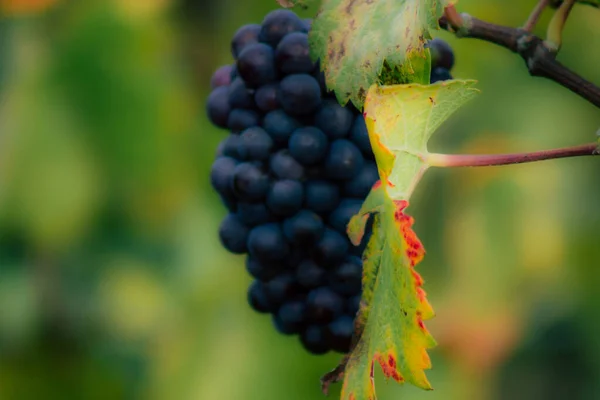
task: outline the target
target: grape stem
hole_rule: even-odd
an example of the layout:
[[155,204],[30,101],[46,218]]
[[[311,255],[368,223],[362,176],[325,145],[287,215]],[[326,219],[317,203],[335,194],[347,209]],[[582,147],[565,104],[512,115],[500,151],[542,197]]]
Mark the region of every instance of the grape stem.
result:
[[534,152],[505,154],[463,155],[452,155],[433,153],[428,154],[424,159],[431,167],[465,167],[488,166],[495,166],[526,163],[545,160],[571,157],[600,155],[598,142],[571,147]]
[[549,5],[549,0],[539,0],[522,29],[527,32],[532,32],[540,17],[545,8]]
[[562,45],[562,33],[569,15],[576,1],[574,0],[565,0],[555,12],[547,28],[546,40],[544,43],[547,48],[553,53],[557,53]]
[[529,73],[533,76],[543,77],[554,81],[582,97],[600,109],[600,87],[586,80],[556,60],[555,53],[548,49],[541,38],[521,28],[515,28],[498,25],[481,20],[466,14],[458,14],[454,6],[448,6],[439,22],[442,28],[454,33],[460,38],[475,38],[496,44],[518,54],[524,59]]

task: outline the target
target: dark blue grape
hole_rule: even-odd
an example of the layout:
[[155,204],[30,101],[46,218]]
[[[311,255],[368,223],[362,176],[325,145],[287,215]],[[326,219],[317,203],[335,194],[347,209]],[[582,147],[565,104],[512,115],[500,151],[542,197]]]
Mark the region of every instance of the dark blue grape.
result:
[[326,323],[330,322],[341,313],[344,307],[344,301],[342,297],[327,287],[319,287],[308,293],[306,301],[308,317],[310,321],[321,323]]
[[273,83],[262,86],[257,89],[255,93],[254,98],[256,105],[261,111],[266,112],[272,111],[277,109],[280,105],[279,97],[279,88],[277,83]]
[[339,203],[340,199],[340,195],[338,186],[328,181],[322,180],[310,180],[305,185],[305,202],[306,208],[317,213],[326,213],[335,209]]
[[342,295],[351,296],[359,294],[361,290],[362,276],[362,261],[359,257],[353,256],[347,256],[344,261],[337,265],[330,276],[330,284],[333,290]]
[[292,156],[301,163],[305,165],[313,165],[323,160],[327,152],[328,142],[326,135],[319,129],[314,127],[303,127],[294,131],[291,136],[289,142],[289,151]]
[[345,236],[334,230],[326,228],[320,240],[315,245],[312,251],[314,259],[321,265],[327,268],[333,267],[335,263],[342,260],[348,253],[350,245],[348,240]]
[[277,177],[283,179],[301,180],[304,176],[304,169],[289,153],[289,151],[284,149],[279,151],[272,156],[270,160],[270,171]]
[[273,306],[270,302],[268,298],[265,290],[265,286],[262,282],[258,281],[253,281],[249,288],[248,293],[248,301],[252,309],[260,313],[269,313],[273,311]]
[[224,196],[228,196],[233,194],[232,187],[232,182],[235,169],[238,163],[236,160],[230,157],[218,157],[212,165],[210,175],[210,180],[213,187],[218,193]]
[[290,249],[285,239],[282,231],[279,225],[275,223],[270,223],[254,227],[250,232],[247,245],[250,254],[262,262],[280,261],[286,258],[289,254]]
[[352,317],[344,315],[336,319],[327,326],[326,334],[330,347],[335,351],[342,353],[346,353],[351,345],[352,337],[354,329],[354,322]]
[[277,181],[272,185],[267,195],[267,205],[274,214],[282,216],[287,216],[295,214],[302,207],[304,194],[303,186],[299,181],[287,179]]
[[293,12],[289,10],[277,9],[266,15],[262,23],[262,27],[259,36],[259,40],[272,46],[276,47],[282,38],[289,33],[299,31],[297,32],[305,31],[305,25],[301,19]]
[[255,107],[254,98],[252,93],[247,87],[243,79],[239,77],[232,81],[228,88],[228,99],[231,109],[241,108],[244,109],[252,109]]
[[235,254],[242,254],[247,252],[247,243],[249,232],[249,228],[243,224],[241,220],[234,214],[228,214],[221,223],[219,230],[219,235],[221,242],[226,249]]
[[439,38],[435,38],[429,41],[427,45],[430,49],[431,57],[431,64],[433,69],[440,67],[449,71],[453,68],[455,59],[453,51],[450,45],[445,41]]
[[275,325],[278,331],[284,334],[289,335],[299,333],[304,327],[306,316],[306,307],[303,301],[292,301],[282,304],[274,318]]
[[303,346],[306,350],[313,354],[318,355],[326,354],[329,350],[326,336],[323,327],[318,325],[311,325],[306,328],[301,334],[300,339]]
[[301,123],[293,117],[287,114],[282,110],[275,110],[266,114],[263,121],[263,126],[276,143],[283,144],[287,144],[290,137],[295,130],[301,127]]
[[296,244],[303,245],[311,244],[320,239],[323,232],[324,226],[322,219],[316,213],[306,210],[302,210],[297,213],[283,222],[283,229],[285,237],[291,242]]
[[364,156],[370,159],[374,159],[367,128],[365,122],[364,118],[361,114],[355,117],[350,133],[350,138],[355,145],[360,149]]
[[251,276],[262,281],[270,280],[280,273],[284,269],[281,263],[268,263],[262,262],[254,258],[255,257],[248,256],[246,260],[246,269]]
[[224,156],[230,157],[240,161],[246,159],[246,153],[243,142],[239,134],[231,134],[222,142],[223,146],[222,151]]
[[258,41],[258,36],[261,29],[261,26],[257,24],[249,24],[243,26],[237,30],[233,37],[231,44],[231,51],[234,58],[237,58],[238,56],[245,47],[250,44],[257,43]]
[[298,266],[296,272],[296,278],[299,284],[303,287],[308,289],[312,289],[318,287],[322,285],[326,282],[326,271],[322,268],[318,266],[315,262],[309,259],[304,259]]
[[320,70],[319,64],[321,63],[317,62],[315,69],[315,70],[312,74],[312,75],[317,81],[321,90],[322,95],[327,95],[328,91],[326,84],[325,76],[324,72]]
[[317,81],[311,76],[307,74],[293,74],[287,76],[280,81],[280,99],[283,110],[292,115],[297,116],[311,114],[321,105],[321,90]]
[[230,81],[232,81],[234,80],[239,76],[237,70],[237,65],[233,63],[230,76]]
[[233,109],[230,113],[227,122],[227,127],[233,132],[240,132],[248,128],[259,125],[260,120],[259,115],[255,112],[251,110],[241,109]]
[[245,46],[239,55],[237,63],[238,74],[243,78],[249,88],[256,88],[263,85],[276,81],[277,77],[277,72],[274,63],[274,55],[273,48],[263,43],[256,43]]
[[315,118],[315,125],[319,128],[331,139],[338,139],[347,136],[354,121],[354,116],[351,110],[347,107],[343,107],[334,99],[326,99],[318,109]]
[[224,194],[226,195],[221,194],[220,197],[223,203],[228,211],[233,213],[237,212],[238,205],[237,200],[233,194]]
[[347,301],[346,306],[348,314],[351,315],[355,316],[358,312],[360,308],[361,296],[361,294],[350,297]]
[[230,108],[228,100],[228,88],[225,86],[221,86],[214,89],[210,94],[207,100],[206,107],[206,111],[210,121],[215,125],[219,127],[226,128],[228,123],[228,119],[230,114]]
[[242,163],[237,165],[234,171],[231,183],[232,190],[241,201],[255,201],[263,199],[269,189],[269,177],[255,165],[251,163]]
[[438,68],[434,68],[431,73],[430,78],[431,83],[436,83],[434,82],[450,80],[452,79],[450,72],[446,69],[439,67]]
[[247,159],[254,160],[264,160],[268,159],[274,146],[273,140],[264,129],[255,126],[249,128],[242,132],[240,136],[243,148],[243,154]]
[[245,225],[252,226],[263,224],[274,220],[272,215],[264,203],[257,203],[239,202],[237,208],[237,213],[239,217]]
[[379,179],[378,169],[374,162],[367,161],[364,164],[360,172],[350,180],[345,182],[343,188],[343,192],[345,196],[364,199],[368,194],[373,186]]
[[332,142],[326,157],[324,166],[327,176],[333,179],[349,179],[355,176],[361,169],[364,163],[364,159],[359,149],[350,141],[343,139],[339,139]]
[[292,274],[287,272],[277,276],[265,283],[265,289],[267,296],[272,303],[278,305],[295,296],[298,291],[298,286]]
[[362,205],[363,200],[348,198],[342,200],[336,209],[329,214],[328,222],[331,227],[342,234],[346,234],[347,226],[350,220],[354,215],[358,213]]
[[216,70],[212,75],[210,83],[211,89],[214,89],[221,86],[228,86],[231,82],[231,77],[232,65],[223,65]]
[[279,43],[275,51],[275,61],[280,72],[286,75],[291,74],[306,73],[310,73],[315,69],[315,64],[311,59],[309,53],[308,34],[301,32],[294,32],[286,35]]

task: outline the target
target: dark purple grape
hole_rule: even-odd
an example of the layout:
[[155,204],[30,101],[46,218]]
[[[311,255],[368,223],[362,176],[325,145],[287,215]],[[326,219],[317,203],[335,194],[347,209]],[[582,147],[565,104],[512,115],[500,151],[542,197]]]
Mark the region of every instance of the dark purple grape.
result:
[[224,196],[228,196],[233,194],[232,187],[232,182],[235,169],[238,163],[236,160],[230,157],[220,157],[216,159],[211,168],[210,176],[210,180],[213,187],[218,193]]
[[278,275],[269,281],[265,283],[265,287],[267,296],[272,303],[278,305],[295,296],[298,291],[298,287],[294,277],[291,273],[284,273],[279,275]]
[[311,76],[307,74],[293,74],[287,76],[280,81],[280,99],[282,107],[288,114],[296,116],[311,114],[319,107],[322,101],[321,96],[321,90],[317,81]]
[[315,114],[315,125],[319,128],[331,139],[338,139],[347,136],[354,121],[354,116],[348,107],[343,107],[334,99],[325,99]]
[[286,35],[279,43],[275,51],[275,62],[280,72],[286,75],[293,74],[310,73],[315,69],[315,64],[311,59],[309,53],[308,35],[306,33],[298,32],[294,32]]
[[276,81],[277,75],[274,63],[274,55],[273,48],[262,43],[257,43],[246,46],[239,55],[237,65],[238,74],[245,80],[247,87],[255,88]]
[[367,160],[364,164],[360,172],[350,180],[345,182],[343,188],[343,192],[345,196],[364,199],[368,194],[373,186],[379,179],[378,169],[375,163]]
[[293,301],[282,304],[274,318],[275,325],[279,332],[288,335],[299,333],[303,329],[306,318],[306,307],[303,301]]
[[274,218],[264,203],[257,203],[239,202],[237,208],[237,212],[238,216],[242,222],[248,226],[254,226],[266,223],[271,222]]
[[251,110],[241,109],[234,109],[230,112],[227,123],[227,127],[233,132],[240,132],[248,128],[258,125],[260,121],[257,113]]
[[340,195],[338,186],[328,181],[322,180],[310,180],[305,185],[305,202],[306,208],[317,213],[328,213],[336,208],[340,201]]
[[207,114],[211,122],[218,127],[227,128],[228,120],[230,113],[230,108],[228,100],[228,88],[225,86],[221,86],[214,89],[210,94],[207,100],[206,109]]
[[351,218],[359,212],[361,208],[363,201],[358,199],[345,198],[341,201],[336,209],[332,211],[328,218],[328,222],[331,227],[342,234],[346,235],[347,226]]
[[280,261],[286,258],[289,254],[290,249],[284,237],[281,229],[277,223],[270,223],[254,227],[250,232],[247,245],[250,254],[262,262],[271,262]]
[[306,210],[301,210],[294,215],[283,222],[283,228],[284,234],[287,240],[295,244],[304,245],[308,245],[313,243],[320,239],[323,233],[324,225],[320,216],[313,212]]
[[282,216],[289,216],[294,214],[302,208],[304,192],[303,186],[299,181],[287,179],[277,181],[272,185],[267,195],[267,205],[274,214]]
[[252,308],[256,311],[260,313],[269,313],[273,311],[273,307],[270,302],[267,296],[265,291],[265,287],[263,283],[259,281],[253,281],[249,288],[248,293],[248,302]]
[[240,138],[243,148],[243,154],[246,159],[253,160],[265,160],[269,158],[274,146],[273,140],[271,138],[264,129],[255,126],[249,128],[242,132]]
[[348,239],[343,235],[332,229],[326,228],[321,239],[317,242],[312,250],[313,256],[319,264],[326,268],[332,268],[335,264],[343,259],[348,253],[350,245]]
[[299,284],[303,287],[308,289],[312,289],[320,286],[326,283],[326,271],[322,268],[318,266],[315,262],[309,259],[304,259],[298,266],[296,272],[296,278]]
[[245,160],[246,156],[246,153],[243,142],[239,134],[231,134],[222,142],[223,146],[222,151],[224,156],[230,157],[240,161]]
[[313,165],[322,161],[327,153],[328,143],[327,137],[320,129],[308,126],[295,130],[289,140],[289,150],[291,155],[302,164],[307,165]]
[[440,67],[449,71],[453,68],[454,64],[454,54],[452,49],[450,45],[445,41],[439,38],[435,38],[428,42],[427,46],[429,47],[431,56],[431,64],[433,69]]
[[308,293],[306,301],[308,317],[310,321],[321,323],[326,323],[330,322],[343,311],[344,305],[344,301],[342,297],[327,287],[319,287]]
[[350,138],[355,145],[360,149],[364,156],[370,159],[374,159],[367,128],[365,122],[363,115],[357,115],[354,120],[350,133]]
[[270,171],[276,176],[281,179],[301,180],[304,176],[304,168],[290,155],[288,150],[280,150],[271,157],[270,162]]
[[243,201],[256,201],[264,198],[269,188],[269,177],[255,165],[251,163],[242,163],[237,165],[234,171],[232,181],[232,186],[233,191],[238,198]]
[[323,327],[318,325],[311,325],[306,328],[301,334],[300,339],[303,346],[306,350],[313,354],[318,355],[326,354],[329,350],[329,348]]
[[351,296],[359,294],[361,290],[362,276],[362,261],[359,257],[353,256],[347,256],[344,261],[337,265],[330,277],[330,284],[333,290],[342,295],[347,296]]
[[330,347],[335,351],[342,353],[346,353],[350,349],[354,327],[353,317],[345,315],[336,319],[327,326],[326,334]]
[[248,251],[246,244],[249,233],[249,228],[243,224],[241,220],[234,214],[230,214],[225,217],[220,226],[219,231],[219,235],[221,242],[226,249],[235,254],[242,254]]
[[253,109],[255,106],[253,95],[251,91],[247,87],[243,79],[239,77],[232,81],[228,89],[228,99],[231,109],[239,108],[246,109]]
[[339,180],[349,179],[355,176],[362,168],[364,161],[364,159],[359,149],[350,141],[343,139],[339,139],[332,142],[325,160],[325,169],[327,176],[333,179],[341,179]]
[[284,269],[281,263],[268,263],[262,262],[250,256],[248,256],[246,260],[246,269],[251,276],[262,281],[266,281],[271,279],[280,273]]
[[257,43],[258,41],[258,36],[261,30],[261,26],[257,24],[249,24],[243,26],[234,34],[231,45],[231,51],[234,58],[237,58],[238,56],[245,47],[250,44]]
[[289,33],[294,32],[301,32],[306,30],[305,25],[301,19],[292,11],[283,9],[277,9],[266,15],[262,23],[262,27],[259,36],[259,40],[272,46],[276,47],[282,38]]
[[266,112],[272,111],[277,109],[280,105],[279,97],[279,86],[275,83],[267,84],[258,88],[255,92],[254,99],[257,106],[261,111]]
[[212,75],[210,83],[211,89],[214,89],[218,87],[230,85],[231,81],[231,77],[232,65],[223,65],[216,70]]
[[450,73],[447,69],[439,67],[433,69],[431,73],[430,78],[431,83],[435,83],[439,81],[444,81],[453,79]]
[[301,127],[301,123],[299,121],[282,110],[274,110],[266,114],[263,121],[263,126],[276,143],[283,144],[287,144],[288,141],[292,133],[297,129]]

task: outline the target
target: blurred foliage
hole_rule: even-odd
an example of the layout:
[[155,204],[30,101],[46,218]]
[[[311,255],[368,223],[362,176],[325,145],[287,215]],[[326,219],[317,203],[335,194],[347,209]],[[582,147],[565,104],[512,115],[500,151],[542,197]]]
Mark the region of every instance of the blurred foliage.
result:
[[[260,20],[276,1],[174,1],[162,0],[32,1],[1,1],[4,18],[0,19],[0,398],[13,399],[282,399],[320,399],[319,376],[334,366],[340,356],[315,357],[304,353],[297,340],[276,334],[269,318],[253,313],[246,304],[247,277],[241,257],[229,255],[218,244],[217,227],[225,212],[206,178],[218,143],[224,135],[204,118],[204,105],[213,69],[230,61],[229,40],[238,26]],[[432,351],[434,369],[428,374],[435,392],[394,385],[378,385],[380,398],[443,399],[600,399],[600,320],[595,317],[600,301],[600,184],[600,164],[592,159],[569,159],[521,166],[430,171],[416,191],[411,206],[417,232],[428,252],[420,268],[437,315],[428,326],[441,345]],[[432,144],[432,152],[497,152],[541,149],[589,142],[600,125],[598,110],[551,82],[529,76],[518,57],[492,45],[472,40],[458,40],[438,31],[457,52],[456,77],[478,79],[482,95],[446,124]],[[567,26],[560,60],[599,85],[600,12],[586,7],[576,7]],[[513,26],[521,25],[535,1],[515,2],[462,0],[460,9],[484,19]],[[10,14],[6,5],[36,6]]]

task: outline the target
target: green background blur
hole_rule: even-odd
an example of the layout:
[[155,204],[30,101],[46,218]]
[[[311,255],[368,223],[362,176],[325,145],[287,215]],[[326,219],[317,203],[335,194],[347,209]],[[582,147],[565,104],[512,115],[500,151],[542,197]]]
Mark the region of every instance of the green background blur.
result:
[[[42,6],[18,10],[0,19],[0,399],[129,399],[294,400],[321,399],[318,377],[336,365],[340,355],[312,356],[302,350],[298,339],[277,334],[269,317],[252,312],[245,301],[249,279],[240,256],[232,256],[220,247],[216,229],[225,212],[207,179],[217,144],[227,134],[210,125],[203,113],[212,70],[232,61],[228,42],[238,26],[259,21],[276,5],[275,0],[128,0],[36,2],[11,1],[2,4]],[[378,380],[379,399],[475,400],[500,399],[600,399],[600,159],[578,158],[517,166],[471,169],[430,170],[416,191],[410,210],[416,220],[415,229],[429,252],[418,268],[438,316],[427,324],[440,346],[431,351],[434,369],[429,372],[433,393]],[[522,60],[497,46],[473,40],[457,40],[444,32],[435,33],[452,43],[457,59],[455,77],[477,79],[482,93],[442,128],[431,144],[433,151],[484,153],[536,150],[591,142],[600,124],[600,111],[554,83],[529,77]],[[577,6],[567,24],[565,42],[559,59],[600,85],[600,10]],[[513,26],[521,25],[536,1],[461,0],[460,9],[487,20]]]

